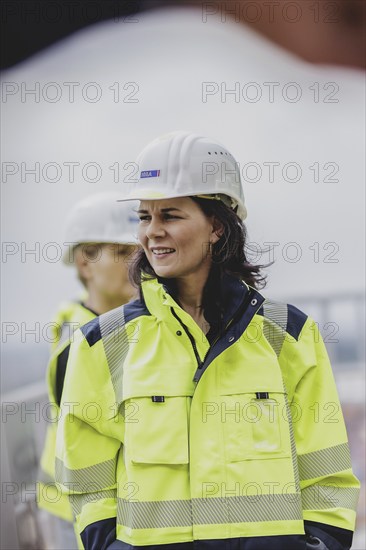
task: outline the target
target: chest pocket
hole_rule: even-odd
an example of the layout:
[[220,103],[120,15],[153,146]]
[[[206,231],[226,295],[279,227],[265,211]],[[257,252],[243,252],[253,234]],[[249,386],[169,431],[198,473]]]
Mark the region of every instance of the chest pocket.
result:
[[125,449],[126,457],[134,463],[165,464],[185,464],[189,463],[188,444],[188,428],[190,404],[191,397],[185,396],[174,396],[164,397],[138,396],[124,401],[125,431]]
[[261,460],[290,457],[291,453],[291,447],[290,434],[287,414],[286,397],[284,392],[263,392],[259,393],[249,393],[221,395],[221,421],[224,432],[227,459],[230,463],[246,460]]

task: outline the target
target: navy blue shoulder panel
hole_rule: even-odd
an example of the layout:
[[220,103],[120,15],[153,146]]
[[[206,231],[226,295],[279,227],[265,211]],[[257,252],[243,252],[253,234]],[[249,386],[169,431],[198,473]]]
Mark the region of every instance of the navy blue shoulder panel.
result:
[[290,304],[287,305],[288,311],[288,316],[286,329],[287,333],[297,340],[308,317],[307,315],[300,310],[294,306]]
[[[286,332],[298,341],[299,336],[304,325],[308,317],[307,315],[297,308],[291,304],[287,304],[287,308],[288,312],[287,319]],[[257,314],[264,316],[264,309],[263,305],[258,309]]]
[[138,317],[145,315],[152,315],[147,308],[145,302],[139,299],[127,303],[124,307],[124,315],[126,323],[131,321]]
[[[114,315],[123,308],[124,314],[124,319],[125,323],[129,322],[134,319],[143,315],[151,315],[143,300],[137,299],[104,314],[103,315],[109,316]],[[81,326],[81,330],[90,347],[97,343],[102,337],[100,326],[100,317],[98,317]],[[121,324],[117,321],[112,323],[111,322],[108,332],[111,332]]]
[[90,321],[81,327],[80,328],[85,338],[89,344],[90,348],[92,346],[101,339],[101,334],[99,321],[99,317],[96,317],[96,318]]

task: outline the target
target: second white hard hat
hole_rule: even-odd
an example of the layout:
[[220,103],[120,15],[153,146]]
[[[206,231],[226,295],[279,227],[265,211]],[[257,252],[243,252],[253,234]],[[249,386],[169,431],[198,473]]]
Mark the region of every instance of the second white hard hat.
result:
[[127,203],[123,205],[119,200],[122,194],[115,192],[105,192],[94,194],[79,202],[74,205],[66,219],[64,251],[62,260],[66,264],[71,264],[73,259],[72,250],[76,245],[86,243],[104,243],[133,244],[138,243],[137,234],[137,229],[139,220],[136,213],[133,209],[137,209],[138,203]]
[[131,200],[152,200],[191,196],[210,196],[206,198],[220,199],[228,203],[231,208],[235,210],[240,218],[244,220],[247,215],[238,164],[228,150],[219,143],[208,138],[187,132],[174,132],[162,136],[149,143],[142,151],[136,160],[138,171],[136,181],[129,189],[125,198],[120,197],[120,201]]

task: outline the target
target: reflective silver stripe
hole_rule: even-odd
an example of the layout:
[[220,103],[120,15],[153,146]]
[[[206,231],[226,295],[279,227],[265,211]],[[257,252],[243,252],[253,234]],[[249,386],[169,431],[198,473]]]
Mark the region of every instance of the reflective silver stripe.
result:
[[291,450],[292,462],[293,468],[294,480],[297,492],[300,492],[300,477],[299,472],[297,452],[295,439],[293,426],[291,413],[288,401],[287,394],[287,390],[284,384],[285,399],[287,419],[289,428],[290,436]]
[[345,508],[357,511],[359,488],[334,486],[327,485],[327,486],[314,485],[306,488],[302,492],[303,510],[321,510],[335,508]]
[[116,499],[116,489],[111,489],[109,490],[80,495],[74,494],[69,496],[69,500],[73,510],[75,516],[80,514],[83,506],[86,504],[95,502],[100,501],[106,499]]
[[278,303],[266,300],[263,305],[264,316],[263,329],[264,335],[277,355],[279,357],[286,335],[286,331],[288,316],[288,311],[287,304]]
[[279,494],[267,495],[241,496],[226,498],[193,499],[193,512],[195,524],[213,524],[270,521],[298,520],[302,519],[301,502],[300,494],[292,494],[286,495]]
[[125,326],[124,310],[123,306],[100,316],[99,320],[102,340],[106,356],[117,403],[122,402],[122,388],[123,366],[129,347],[129,343]]
[[145,529],[182,527],[194,525],[202,525],[270,521],[279,521],[302,520],[301,498],[298,493],[282,495],[262,495],[221,498],[214,498],[186,500],[158,501],[142,502],[118,499],[117,523],[132,529]]
[[117,522],[133,529],[142,529],[165,528],[183,526],[192,526],[192,521],[191,500],[152,501],[146,502],[130,501],[123,499],[118,499],[117,516]]
[[107,488],[112,487],[116,484],[116,459],[112,459],[89,467],[78,469],[68,469],[61,460],[56,457],[55,466],[55,476],[57,481],[67,487],[69,485],[72,492],[82,493],[102,490]]
[[[288,319],[288,309],[287,304],[266,300],[263,305],[264,318],[263,331],[264,335],[268,341],[278,357],[280,354],[286,335],[286,331]],[[286,411],[290,435],[292,459],[293,467],[294,479],[297,491],[300,491],[300,479],[297,460],[297,453],[291,414],[287,397],[287,390],[283,381],[285,395]]]
[[298,456],[298,461],[300,476],[301,480],[313,479],[332,474],[346,470],[351,469],[351,459],[348,443],[344,443],[338,445]]

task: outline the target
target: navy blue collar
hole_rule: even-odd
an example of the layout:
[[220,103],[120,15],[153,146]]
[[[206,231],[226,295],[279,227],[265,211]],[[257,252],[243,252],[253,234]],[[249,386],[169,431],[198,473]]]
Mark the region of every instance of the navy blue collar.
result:
[[218,325],[211,325],[207,338],[210,344],[210,348],[202,363],[198,368],[194,377],[194,381],[198,382],[212,361],[231,345],[233,345],[243,334],[265,299],[260,293],[235,277],[225,274],[222,277],[220,288],[222,301],[225,307],[223,321]]
[[[225,272],[221,273],[217,270],[210,274],[210,278],[208,282],[209,288],[209,299],[206,299],[204,315],[211,328],[207,336],[209,341],[213,340],[213,335],[229,322],[241,305],[249,291],[249,287],[242,281],[238,278]],[[180,306],[177,296],[177,287],[175,279],[158,278],[158,282],[162,284],[166,292],[168,292]]]
[[220,291],[222,303],[224,307],[224,316],[223,320],[225,324],[233,317],[245,298],[249,291],[249,287],[245,283],[234,276],[226,273],[223,273],[220,284]]

